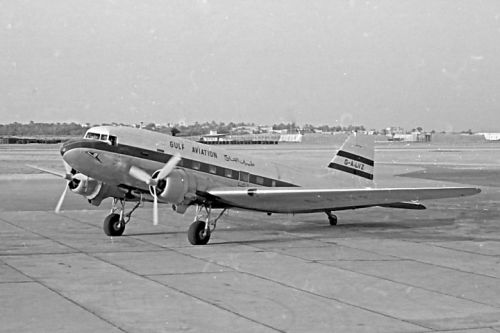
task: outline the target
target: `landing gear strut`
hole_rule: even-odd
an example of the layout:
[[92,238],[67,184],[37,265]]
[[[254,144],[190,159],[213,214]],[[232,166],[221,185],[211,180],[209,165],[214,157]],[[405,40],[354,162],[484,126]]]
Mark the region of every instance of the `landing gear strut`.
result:
[[104,220],[103,227],[104,233],[108,236],[121,236],[125,229],[126,224],[130,221],[132,213],[139,207],[142,202],[142,197],[137,203],[129,213],[125,213],[125,200],[121,199],[113,198],[111,212]]
[[333,226],[337,225],[337,216],[331,213],[333,212],[330,211],[326,211],[325,213],[327,214],[329,221],[330,225]]
[[[197,208],[196,215],[194,221],[190,226],[188,230],[188,238],[189,242],[193,245],[205,245],[209,242],[211,234],[216,228],[216,223],[222,216],[226,210],[225,208],[215,219],[211,220],[211,206],[203,206],[199,205]],[[206,210],[203,213],[203,207]]]

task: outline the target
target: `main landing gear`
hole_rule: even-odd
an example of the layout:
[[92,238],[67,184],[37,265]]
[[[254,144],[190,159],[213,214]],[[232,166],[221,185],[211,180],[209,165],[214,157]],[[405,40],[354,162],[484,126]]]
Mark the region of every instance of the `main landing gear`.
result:
[[[194,221],[190,226],[188,230],[188,238],[189,242],[193,245],[206,245],[210,239],[211,234],[216,228],[216,223],[222,216],[226,210],[225,208],[215,219],[211,220],[211,210],[212,210],[210,206],[201,206],[197,206],[196,215]],[[205,212],[202,212],[204,208]]]
[[329,221],[330,225],[333,226],[337,225],[337,216],[331,213],[333,212],[330,211],[326,211],[325,213],[327,214]]
[[126,225],[130,220],[132,213],[139,207],[143,200],[138,201],[131,211],[125,214],[125,201],[122,199],[118,199],[114,198],[112,205],[111,212],[104,220],[103,227],[104,233],[108,236],[120,236],[123,234]]

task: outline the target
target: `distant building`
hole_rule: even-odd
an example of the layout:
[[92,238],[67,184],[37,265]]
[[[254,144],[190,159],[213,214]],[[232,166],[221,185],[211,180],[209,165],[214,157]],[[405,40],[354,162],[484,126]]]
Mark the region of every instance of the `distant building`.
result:
[[395,129],[391,132],[387,133],[386,138],[387,136],[388,141],[392,141],[415,142],[430,142],[431,140],[431,133],[423,133],[418,131],[414,131],[411,133],[405,133],[403,129],[399,128],[398,128],[396,129]]
[[500,141],[500,133],[478,133],[484,136],[486,140],[491,141]]

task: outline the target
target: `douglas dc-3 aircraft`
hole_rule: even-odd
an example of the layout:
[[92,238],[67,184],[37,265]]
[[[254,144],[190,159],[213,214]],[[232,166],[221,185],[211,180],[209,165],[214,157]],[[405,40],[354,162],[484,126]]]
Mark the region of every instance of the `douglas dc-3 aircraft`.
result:
[[[102,126],[89,129],[83,138],[64,143],[60,151],[66,166],[66,173],[62,174],[53,170],[37,169],[63,177],[69,182],[56,207],[56,212],[60,211],[67,189],[83,196],[92,204],[98,206],[106,198],[113,198],[111,213],[105,218],[103,228],[107,236],[121,236],[134,211],[144,202],[153,202],[153,223],[158,224],[158,202],[171,204],[174,211],[183,214],[189,206],[196,206],[196,216],[188,231],[188,241],[194,245],[207,244],[218,220],[227,209],[251,210],[267,213],[285,213],[289,214],[323,212],[327,215],[331,225],[337,225],[337,218],[332,211],[380,206],[389,208],[426,209],[418,200],[433,199],[473,195],[480,192],[479,188],[459,187],[408,188],[375,188],[373,183],[374,165],[374,142],[372,137],[359,134],[350,135],[328,164],[325,158],[325,168],[318,168],[317,172],[243,155],[181,138],[135,128]],[[137,203],[129,212],[125,212],[125,202]],[[218,216],[212,217],[212,209],[222,210]]]

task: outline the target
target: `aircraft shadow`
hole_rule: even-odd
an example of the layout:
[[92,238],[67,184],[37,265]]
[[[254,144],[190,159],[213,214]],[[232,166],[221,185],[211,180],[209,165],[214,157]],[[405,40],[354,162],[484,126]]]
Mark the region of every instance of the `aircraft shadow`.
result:
[[456,220],[452,218],[440,219],[394,222],[389,222],[385,221],[341,223],[335,226],[331,226],[323,221],[310,221],[304,222],[300,225],[290,226],[276,227],[277,223],[273,223],[272,231],[263,225],[253,228],[233,226],[231,229],[225,229],[221,232],[232,234],[238,232],[253,231],[252,237],[256,237],[255,232],[263,232],[262,238],[258,239],[238,240],[234,240],[211,242],[211,244],[222,245],[234,244],[243,245],[250,245],[276,243],[277,245],[297,241],[310,240],[343,238],[347,237],[352,238],[365,238],[368,236],[379,239],[394,239],[422,241],[442,241],[475,240],[475,238],[469,235],[447,234],[446,229],[455,224]]
[[155,232],[131,233],[127,233],[123,235],[123,237],[142,236],[146,236],[165,235],[179,235],[184,234],[186,233],[185,229],[184,231],[180,231],[166,232],[165,231]]

